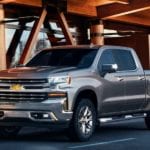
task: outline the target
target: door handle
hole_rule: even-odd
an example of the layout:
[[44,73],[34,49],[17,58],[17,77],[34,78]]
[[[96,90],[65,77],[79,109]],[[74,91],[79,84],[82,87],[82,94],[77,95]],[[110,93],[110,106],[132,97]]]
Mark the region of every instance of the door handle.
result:
[[117,80],[119,81],[123,81],[124,79],[120,77],[118,77]]

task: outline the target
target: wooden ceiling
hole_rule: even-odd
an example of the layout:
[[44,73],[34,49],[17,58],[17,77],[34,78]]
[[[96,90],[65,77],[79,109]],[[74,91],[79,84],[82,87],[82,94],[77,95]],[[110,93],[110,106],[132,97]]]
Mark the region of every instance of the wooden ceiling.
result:
[[[70,14],[76,14],[81,16],[85,16],[93,18],[98,18],[104,20],[111,20],[119,22],[123,22],[140,25],[145,26],[150,26],[150,0],[61,0],[62,1],[67,1],[67,12]],[[0,4],[4,4],[7,5],[7,4],[28,6],[41,7],[42,7],[42,0],[0,0]],[[55,0],[47,0],[49,3]],[[56,2],[58,2],[59,3],[61,1],[56,0]]]

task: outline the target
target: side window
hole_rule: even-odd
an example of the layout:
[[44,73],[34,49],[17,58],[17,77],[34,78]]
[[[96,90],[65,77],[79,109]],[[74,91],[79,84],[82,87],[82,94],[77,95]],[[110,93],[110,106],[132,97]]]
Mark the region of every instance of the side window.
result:
[[100,73],[102,69],[102,65],[107,64],[115,64],[115,59],[114,61],[112,50],[108,49],[109,50],[105,50],[102,54],[100,58],[99,62],[98,66],[99,64]]
[[126,50],[113,50],[113,54],[115,61],[118,66],[118,71],[133,70],[137,69],[136,68],[136,65],[132,55],[130,51]]

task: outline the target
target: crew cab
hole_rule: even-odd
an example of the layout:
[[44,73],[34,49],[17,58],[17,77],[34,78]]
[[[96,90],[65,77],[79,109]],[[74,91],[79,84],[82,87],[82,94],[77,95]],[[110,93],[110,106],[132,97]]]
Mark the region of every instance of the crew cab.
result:
[[87,46],[67,46],[55,47],[40,51],[24,65],[21,66],[0,71],[0,131],[1,135],[5,136],[17,134],[22,126],[45,126],[49,127],[54,126],[61,125],[67,129],[69,137],[74,140],[85,141],[91,137],[100,118],[108,118],[129,115],[144,114],[145,122],[149,130],[150,128],[150,71],[144,71],[136,53],[132,48],[120,46],[100,46],[91,45]]

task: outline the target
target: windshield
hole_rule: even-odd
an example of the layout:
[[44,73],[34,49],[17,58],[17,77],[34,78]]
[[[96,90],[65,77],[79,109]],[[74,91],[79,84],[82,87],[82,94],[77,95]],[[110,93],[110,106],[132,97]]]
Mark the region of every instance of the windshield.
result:
[[28,62],[26,66],[28,67],[43,66],[49,66],[66,67],[72,67],[83,68],[87,68],[91,66],[97,53],[97,50],[99,49],[57,49],[55,50],[46,50],[42,51],[39,53]]

